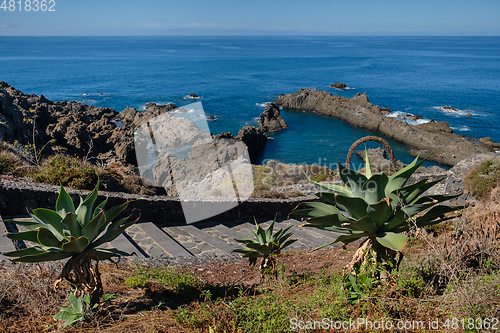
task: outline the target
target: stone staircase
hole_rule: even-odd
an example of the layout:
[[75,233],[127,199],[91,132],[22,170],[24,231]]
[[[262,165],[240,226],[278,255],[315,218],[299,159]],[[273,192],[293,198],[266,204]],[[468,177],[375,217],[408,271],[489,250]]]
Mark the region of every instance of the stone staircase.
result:
[[[162,259],[180,257],[201,257],[207,256],[211,257],[238,256],[241,254],[231,254],[232,250],[244,246],[233,239],[244,237],[254,238],[253,230],[256,224],[244,221],[236,221],[229,223],[219,223],[214,221],[189,224],[171,224],[163,226],[149,221],[140,221],[130,227],[117,238],[106,246],[133,253],[139,258],[157,258]],[[310,228],[299,228],[300,221],[293,219],[285,219],[275,222],[274,232],[291,226],[290,230],[295,234],[291,237],[299,239],[288,248],[292,250],[310,250],[333,240],[338,235],[331,232]],[[22,248],[27,246],[22,242],[14,243],[2,234],[0,238],[0,252],[11,251],[17,247]],[[5,221],[0,217],[0,233],[22,231],[13,223]],[[266,230],[273,220],[261,220],[258,224]],[[14,220],[30,220],[30,218],[22,217]],[[0,260],[8,258],[0,255]]]

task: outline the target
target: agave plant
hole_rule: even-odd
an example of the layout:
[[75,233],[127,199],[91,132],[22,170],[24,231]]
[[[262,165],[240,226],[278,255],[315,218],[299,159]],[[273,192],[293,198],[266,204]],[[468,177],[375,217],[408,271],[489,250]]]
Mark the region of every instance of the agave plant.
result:
[[[35,246],[1,254],[11,257],[17,257],[11,261],[30,263],[61,260],[66,258],[70,258],[64,266],[60,277],[56,282],[56,287],[65,278],[75,289],[75,297],[85,293],[91,294],[91,300],[93,304],[98,302],[102,293],[102,285],[98,268],[99,260],[109,260],[113,257],[126,256],[131,255],[113,248],[111,249],[99,248],[99,246],[111,241],[117,237],[128,227],[137,221],[128,221],[128,217],[114,220],[128,206],[127,202],[104,211],[107,198],[94,209],[94,204],[98,196],[99,182],[92,192],[84,199],[80,198],[80,203],[76,209],[74,204],[67,192],[61,187],[56,203],[55,211],[42,208],[34,209],[30,214],[34,221],[9,221],[29,230],[5,235],[15,241],[26,241],[37,244]],[[91,265],[94,259],[95,264]]]
[[[407,240],[405,232],[409,231],[411,226],[410,221],[418,228],[439,223],[451,219],[443,214],[464,208],[457,206],[436,205],[459,195],[421,195],[442,180],[430,181],[424,179],[413,184],[406,185],[409,178],[422,164],[425,160],[418,162],[418,156],[413,162],[390,177],[383,173],[373,174],[371,172],[368,156],[366,156],[366,175],[356,172],[339,164],[339,174],[345,186],[318,183],[311,180],[321,191],[315,195],[328,203],[320,202],[303,203],[309,208],[294,210],[292,214],[307,216],[305,227],[313,227],[331,231],[341,234],[335,240],[318,248],[340,242],[344,245],[366,237],[358,249],[352,261],[347,267],[349,272],[354,273],[353,268],[355,264],[363,262],[367,253],[372,250],[376,253],[375,261],[379,263],[386,263],[385,267],[389,271],[398,266],[402,256],[402,251]],[[395,261],[398,253],[399,260]]]
[[277,232],[273,234],[273,231],[275,220],[273,221],[267,230],[262,229],[255,221],[257,229],[252,230],[256,237],[257,241],[249,238],[243,237],[243,239],[234,239],[238,242],[245,244],[246,248],[239,248],[232,251],[233,252],[243,253],[245,257],[249,258],[250,267],[254,266],[258,258],[262,258],[262,260],[259,268],[262,273],[267,271],[274,274],[276,273],[275,266],[275,261],[274,257],[279,254],[280,254],[283,249],[297,241],[297,239],[289,239],[293,234],[293,232],[286,233],[291,227],[291,226],[285,229],[281,229]]

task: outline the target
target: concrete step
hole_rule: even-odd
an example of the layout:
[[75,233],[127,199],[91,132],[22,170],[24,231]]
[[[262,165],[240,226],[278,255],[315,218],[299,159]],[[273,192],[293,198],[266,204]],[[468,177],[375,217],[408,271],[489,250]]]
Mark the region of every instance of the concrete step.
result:
[[[14,250],[14,245],[12,241],[4,235],[7,233],[7,229],[5,224],[1,216],[0,217],[0,252],[9,252]],[[0,254],[0,259],[11,259],[8,257],[4,256]]]
[[[306,230],[307,230],[312,233],[316,233],[321,235],[332,241],[338,237],[341,234],[330,231],[316,228],[306,227],[300,227],[301,229]],[[295,219],[288,219],[287,222],[295,225],[297,226],[306,223]]]
[[178,226],[178,228],[211,245],[227,254],[231,254],[231,252],[234,248],[226,242],[209,234],[198,228],[192,225],[185,225],[181,226]]
[[[183,224],[164,226],[160,227],[150,221],[136,223],[111,242],[102,246],[108,248],[115,248],[130,253],[135,253],[138,258],[160,258],[164,257],[221,256],[230,255],[234,249],[244,247],[244,244],[234,241],[243,237],[255,239],[253,231],[256,227],[253,222],[237,221],[228,223],[208,222],[202,222],[189,225]],[[291,237],[299,240],[286,249],[292,250],[310,250],[336,239],[337,233],[311,228],[301,228],[297,226],[303,222],[293,219],[286,219],[275,222],[274,232],[292,226],[290,230],[295,234]],[[10,251],[14,249],[14,243],[5,237],[0,237],[0,251]],[[0,217],[0,232],[3,233],[7,230],[12,231],[20,231],[24,229],[11,223],[6,225]],[[271,224],[272,220],[260,221],[259,225],[265,229]],[[16,218],[16,220],[28,221],[32,218]],[[18,242],[18,248],[25,245]],[[26,244],[30,246],[35,244]]]
[[[127,229],[127,233],[131,233],[132,230],[128,230],[134,227],[138,228],[148,237],[140,238],[141,242],[137,242],[145,251],[149,256],[154,257],[162,257],[166,255],[172,257],[190,257],[194,255],[190,252],[183,246],[178,243],[170,236],[157,226],[151,222],[140,222],[142,223],[137,223]],[[155,245],[148,242],[148,238],[156,243],[161,249],[165,253],[158,253],[158,250],[153,246],[151,246],[147,249],[143,248],[146,242],[150,243],[146,245]],[[135,240],[138,239],[137,235],[131,238]]]
[[197,223],[196,227],[213,236],[217,238],[222,240],[231,246],[232,250],[231,251],[237,248],[242,247],[242,244],[236,241],[235,238],[240,239],[242,235],[240,235],[230,228],[229,228],[223,224],[214,222],[198,224]]
[[115,248],[119,250],[127,252],[134,255],[139,258],[145,258],[147,254],[141,249],[137,247],[135,242],[125,236],[125,233],[122,233],[115,239],[109,243],[111,248]]
[[192,225],[187,225],[186,224],[173,226],[163,227],[162,230],[179,243],[183,245],[189,252],[196,256],[221,256],[228,255],[232,249],[227,243],[220,239],[214,237],[209,234],[202,231]]

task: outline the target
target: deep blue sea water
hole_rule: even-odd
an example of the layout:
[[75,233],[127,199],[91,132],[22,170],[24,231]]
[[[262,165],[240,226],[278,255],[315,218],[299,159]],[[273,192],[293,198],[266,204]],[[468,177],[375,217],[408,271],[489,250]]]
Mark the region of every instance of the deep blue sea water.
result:
[[[184,37],[0,37],[0,79],[26,93],[42,94],[51,100],[75,100],[97,106],[110,107],[119,111],[129,106],[141,109],[149,102],[164,103],[173,102],[180,106],[194,102],[184,97],[192,93],[199,95],[206,114],[216,116],[218,120],[208,123],[212,132],[232,131],[234,135],[243,125],[257,125],[257,118],[267,102],[274,100],[282,93],[294,92],[303,87],[313,87],[349,97],[366,92],[370,102],[400,112],[421,115],[426,119],[447,120],[456,132],[474,137],[490,137],[498,143],[500,138],[500,37],[303,37]],[[275,159],[290,163],[332,163],[345,160],[349,145],[369,132],[355,128],[338,120],[305,112],[283,110],[282,115],[290,128],[272,135],[260,160]],[[412,161],[406,146],[389,141],[396,150],[396,157],[406,162]],[[338,91],[328,86],[338,81],[347,83],[353,90]],[[450,106],[462,112],[440,111],[439,106]]]

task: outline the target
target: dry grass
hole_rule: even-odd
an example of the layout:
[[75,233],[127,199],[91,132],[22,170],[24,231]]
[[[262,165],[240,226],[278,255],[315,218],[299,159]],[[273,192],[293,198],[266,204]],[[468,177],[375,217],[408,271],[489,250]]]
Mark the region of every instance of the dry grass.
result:
[[7,263],[1,267],[0,292],[0,330],[5,331],[15,331],[38,332],[44,329],[44,322],[54,324],[55,322],[52,317],[57,311],[59,305],[63,303],[66,293],[62,291],[54,291],[52,284],[57,278],[62,265],[46,264],[13,264]]
[[500,185],[500,158],[489,160],[485,160],[475,166],[469,171],[465,177],[464,182],[469,191],[475,196],[479,199],[488,199],[490,194],[493,189]]

